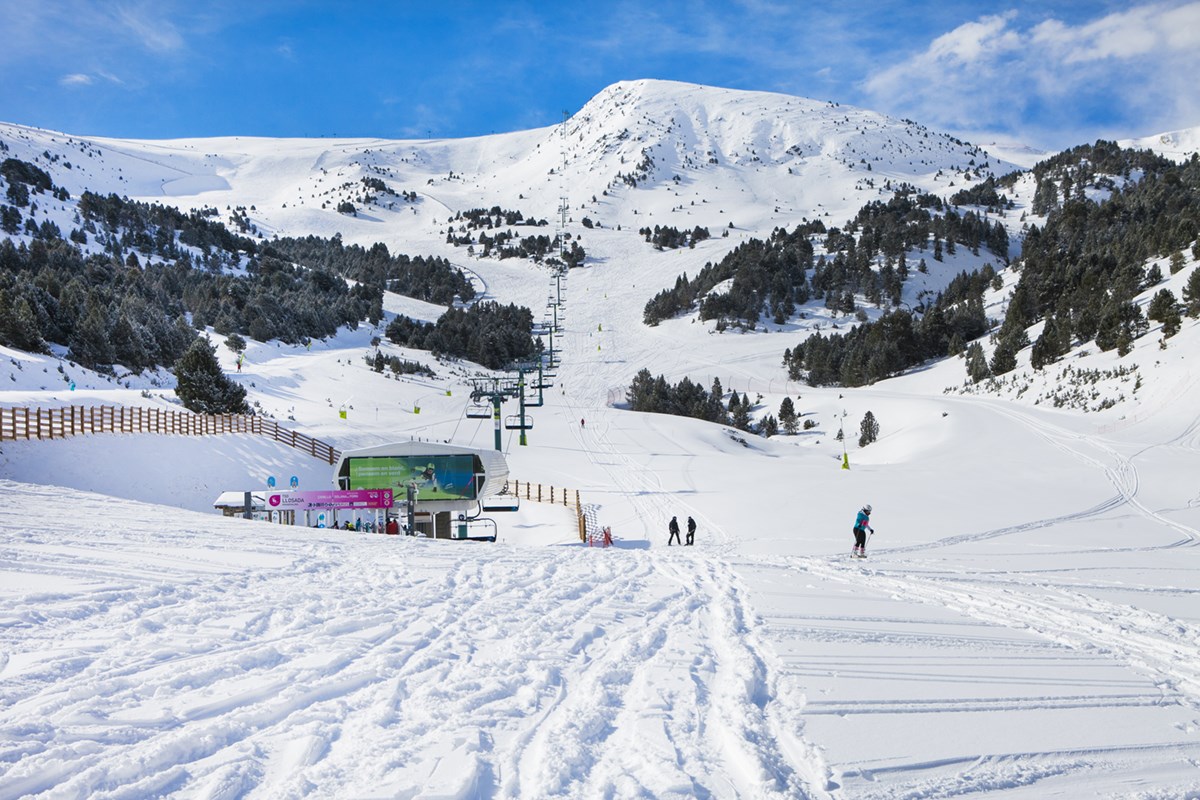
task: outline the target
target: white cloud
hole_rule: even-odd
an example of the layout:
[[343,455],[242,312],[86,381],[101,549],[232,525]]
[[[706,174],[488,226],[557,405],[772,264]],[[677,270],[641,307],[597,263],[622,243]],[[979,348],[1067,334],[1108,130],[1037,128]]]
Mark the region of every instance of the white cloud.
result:
[[116,18],[122,26],[129,30],[147,49],[156,52],[170,52],[183,48],[184,40],[174,25],[161,16],[153,16],[145,6],[136,8],[124,7],[116,9]]
[[1019,36],[1007,29],[1008,22],[1016,16],[1014,11],[1004,15],[983,17],[978,21],[964,24],[952,31],[936,38],[931,45],[926,57],[934,62],[941,61],[969,65],[1013,51],[1020,46]]
[[66,74],[59,78],[59,85],[67,87],[74,87],[93,86],[97,81],[97,77],[116,85],[124,85],[123,81],[115,75],[104,70],[97,70],[95,74],[81,73],[72,73]]
[[1185,51],[1200,45],[1200,2],[1174,7],[1160,5],[1146,6],[1111,15],[1074,29],[1054,20],[1043,23],[1033,30],[1030,40],[1034,46],[1057,55],[1067,64],[1108,59],[1127,60],[1154,55]]
[[1200,2],[1164,2],[1144,5],[1078,24],[1052,19],[1022,29],[1018,12],[980,18],[935,38],[922,53],[872,74],[862,85],[870,103],[878,109],[956,131],[988,131],[1028,137],[1030,142],[1047,146],[1065,146],[1100,136],[1107,138],[1147,134],[1200,123],[1200,103],[1192,81],[1200,69]]

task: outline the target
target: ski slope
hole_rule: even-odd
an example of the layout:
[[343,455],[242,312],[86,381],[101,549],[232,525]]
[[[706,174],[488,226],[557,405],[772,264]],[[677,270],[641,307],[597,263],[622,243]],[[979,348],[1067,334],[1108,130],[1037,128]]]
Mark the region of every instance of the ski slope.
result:
[[[992,393],[964,390],[964,362],[953,358],[872,387],[821,390],[786,380],[780,357],[808,331],[844,322],[815,307],[784,324],[722,334],[690,315],[644,327],[644,301],[749,238],[804,213],[837,215],[879,193],[846,166],[848,138],[871,139],[876,118],[743,93],[678,95],[676,121],[662,114],[676,88],[644,81],[616,87],[576,120],[567,162],[587,198],[629,157],[660,143],[656,164],[722,147],[720,163],[685,173],[680,180],[720,212],[702,220],[667,172],[638,189],[601,194],[587,210],[605,225],[581,232],[590,258],[562,282],[562,364],[523,448],[510,430],[501,439],[514,478],[574,490],[617,541],[610,550],[581,547],[568,509],[529,502],[502,516],[496,544],[437,541],[288,527],[223,518],[210,509],[217,494],[296,474],[302,488],[325,488],[329,467],[266,440],[122,435],[0,445],[0,797],[810,798],[1087,797],[1156,799],[1200,797],[1200,416],[1193,401],[1200,327],[1193,319],[1161,349],[1153,331],[1126,357],[1080,349],[1043,374],[1027,370]],[[469,257],[443,242],[447,211],[556,200],[560,185],[545,172],[564,158],[550,130],[459,142],[106,142],[73,173],[167,191],[184,207],[257,201],[264,230],[344,234],[347,242],[385,241],[394,252],[442,254],[469,270],[489,299],[528,304],[538,318],[556,284],[541,265]],[[474,366],[382,344],[382,352],[429,363],[438,377],[390,379],[363,363],[379,330],[362,326],[305,348],[251,341],[241,373],[224,345],[217,354],[265,415],[343,449],[413,438],[492,448],[491,421],[464,418]],[[769,440],[713,424],[622,409],[625,387],[638,369],[750,394],[761,417],[789,396],[814,429]],[[7,405],[123,404],[173,407],[169,375],[97,376],[61,360],[0,348],[0,403]],[[318,193],[323,170],[350,169],[373,153],[381,166],[409,170],[423,200],[411,209],[351,219],[295,202],[300,184]],[[1138,378],[1099,381],[1098,393],[1123,400],[1099,412],[1052,405],[1064,367],[1101,370],[1136,365]],[[736,227],[689,250],[657,252],[634,232],[645,220]],[[841,158],[801,154],[810,177],[771,197],[792,162],[779,131],[806,121]],[[867,561],[849,559],[853,514],[867,501],[875,507]],[[957,154],[915,176],[894,152],[873,166],[874,179],[927,181]],[[961,250],[926,278],[930,290],[982,260]],[[666,547],[668,519],[697,519],[696,547]],[[386,311],[433,319],[441,309],[389,294]],[[856,431],[867,410],[880,421],[880,440],[860,449]],[[27,149],[81,146],[22,128]],[[1014,279],[986,299],[994,317]],[[629,126],[632,149],[606,148]],[[757,112],[785,119],[780,128],[748,118]],[[1176,292],[1197,263],[1164,282]]]
[[[685,797],[1190,796],[1200,790],[1200,590],[1195,588],[1200,495],[1196,483],[1199,415],[1098,436],[1088,418],[977,398],[925,396],[904,385],[857,390],[844,398],[909,427],[851,454],[851,470],[840,470],[840,447],[733,437],[721,426],[616,409],[587,394],[604,362],[581,346],[568,358],[524,449],[504,433],[513,474],[579,489],[618,540],[609,551],[580,547],[565,509],[528,503],[502,522],[498,544],[467,544],[284,528],[145,503],[135,482],[120,496],[89,493],[105,450],[136,474],[201,445],[233,462],[251,453],[273,475],[296,469],[295,456],[240,439],[131,436],[4,444],[4,493],[12,512],[0,518],[5,606],[0,797],[45,796]],[[379,438],[423,417],[420,432],[490,447],[488,422],[408,415],[398,406],[375,432]],[[876,507],[868,560],[849,560],[849,518],[864,499]],[[261,397],[306,397],[319,381],[299,392],[266,361],[247,367]],[[698,519],[698,547],[666,548],[666,520],[674,514]],[[288,353],[292,376],[327,373],[328,353]],[[810,408],[839,402],[834,391],[805,390]],[[371,426],[362,421],[345,439],[364,440]],[[319,398],[294,413],[321,415]]]

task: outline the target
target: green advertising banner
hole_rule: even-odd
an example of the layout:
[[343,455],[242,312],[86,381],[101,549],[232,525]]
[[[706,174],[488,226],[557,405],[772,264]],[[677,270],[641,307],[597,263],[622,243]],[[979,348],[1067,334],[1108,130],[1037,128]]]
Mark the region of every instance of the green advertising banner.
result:
[[448,455],[375,457],[355,457],[349,459],[349,489],[392,489],[397,498],[403,498],[410,483],[417,483],[417,501],[458,500],[476,500],[474,456],[469,454]]

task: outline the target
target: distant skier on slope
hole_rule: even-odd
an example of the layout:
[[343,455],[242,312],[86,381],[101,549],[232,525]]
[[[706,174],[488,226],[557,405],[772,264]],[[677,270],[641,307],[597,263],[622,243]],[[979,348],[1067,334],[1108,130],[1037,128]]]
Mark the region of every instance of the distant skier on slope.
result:
[[853,529],[855,540],[855,545],[853,549],[853,557],[866,558],[865,547],[868,529],[873,534],[873,529],[869,524],[869,518],[872,511],[872,506],[866,503],[857,514]]
[[668,542],[669,547],[674,541],[682,544],[682,540],[680,538],[680,529],[677,517],[673,516],[669,523],[669,528],[670,536]]

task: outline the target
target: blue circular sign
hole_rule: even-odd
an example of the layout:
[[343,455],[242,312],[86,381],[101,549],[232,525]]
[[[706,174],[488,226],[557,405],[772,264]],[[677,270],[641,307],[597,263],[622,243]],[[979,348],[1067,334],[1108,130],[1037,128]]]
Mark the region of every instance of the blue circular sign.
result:
[[292,489],[297,489],[299,482],[298,476],[293,475],[290,479],[290,485]]
[[267,480],[267,484],[268,488],[274,488],[276,484],[276,480],[274,476],[269,476]]

